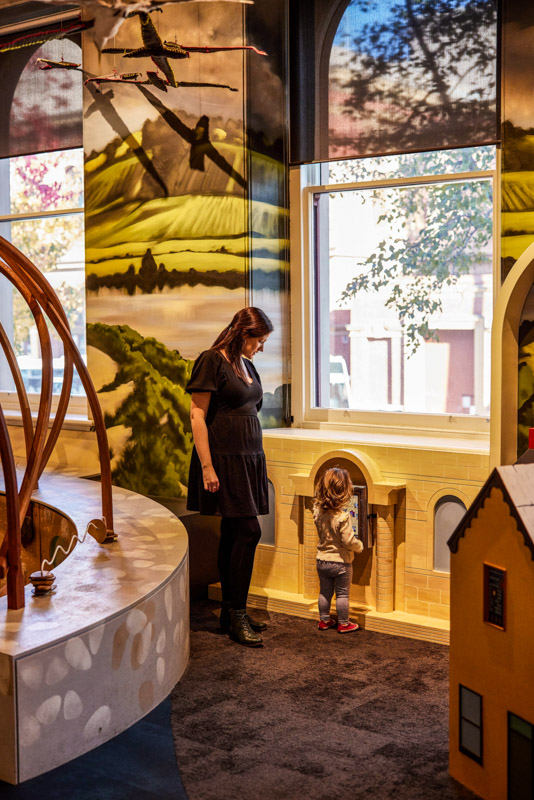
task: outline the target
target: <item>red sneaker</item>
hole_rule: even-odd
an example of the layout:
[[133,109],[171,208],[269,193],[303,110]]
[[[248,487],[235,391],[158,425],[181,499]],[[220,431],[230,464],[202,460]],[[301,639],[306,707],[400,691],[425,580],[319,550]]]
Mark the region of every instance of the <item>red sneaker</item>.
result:
[[357,623],[349,622],[345,624],[339,624],[337,627],[337,633],[345,633],[355,631],[360,629],[360,627]]
[[335,626],[336,625],[336,621],[334,619],[330,618],[327,622],[319,621],[318,625],[318,629],[324,631],[322,630],[327,630]]

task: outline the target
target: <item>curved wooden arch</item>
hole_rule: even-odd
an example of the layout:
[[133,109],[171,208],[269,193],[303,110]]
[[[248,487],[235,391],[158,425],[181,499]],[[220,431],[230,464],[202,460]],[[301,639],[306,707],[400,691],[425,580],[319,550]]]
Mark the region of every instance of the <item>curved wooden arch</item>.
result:
[[[7,531],[0,545],[0,575],[7,570],[8,608],[21,608],[24,604],[24,589],[20,558],[21,544],[20,532],[23,519],[30,502],[31,495],[57,441],[65,416],[72,386],[73,368],[76,367],[92,412],[97,436],[101,474],[102,514],[106,524],[106,541],[114,541],[110,456],[103,416],[95,389],[85,364],[73,340],[66,314],[52,287],[37,267],[10,243],[0,236],[0,271],[20,293],[31,311],[38,331],[43,369],[41,394],[36,424],[34,432],[26,393],[13,349],[2,327],[0,334],[0,344],[5,354],[14,379],[25,426],[27,462],[20,490],[17,485],[15,464],[6,422],[0,406],[0,457],[5,480],[8,524]],[[48,318],[63,344],[65,359],[64,377],[58,409],[49,434],[48,429],[51,417],[53,364],[50,336],[44,314]]]
[[109,533],[113,534],[113,522],[111,480],[111,470],[107,437],[103,416],[95,389],[86,366],[72,338],[68,324],[63,309],[59,313],[57,307],[59,302],[52,288],[40,271],[9,243],[0,236],[0,256],[11,266],[17,265],[19,254],[21,258],[20,265],[26,273],[26,281],[37,301],[51,322],[60,338],[66,351],[72,358],[85,391],[93,416],[98,445],[101,474],[102,498],[103,513]]
[[[52,369],[43,369],[41,392],[37,421],[31,448],[19,493],[19,514],[21,526],[30,502],[31,494],[36,487],[42,455],[46,440],[50,416],[52,400]],[[29,307],[37,327],[43,365],[52,364],[52,350],[50,337],[46,322],[40,307],[30,291],[26,286],[22,278],[0,260],[0,273],[16,287]],[[3,550],[0,546],[0,555]]]
[[7,544],[7,558],[0,555],[0,574],[2,578],[7,568],[7,584],[8,608],[17,609],[24,606],[24,589],[21,559],[21,544],[19,514],[19,503],[15,463],[6,422],[3,411],[0,405],[0,460],[4,477],[6,497],[7,529],[4,540]]
[[0,344],[5,356],[13,378],[21,412],[25,442],[26,458],[29,459],[30,452],[34,435],[32,417],[28,398],[19,366],[11,343],[3,326],[0,321]]

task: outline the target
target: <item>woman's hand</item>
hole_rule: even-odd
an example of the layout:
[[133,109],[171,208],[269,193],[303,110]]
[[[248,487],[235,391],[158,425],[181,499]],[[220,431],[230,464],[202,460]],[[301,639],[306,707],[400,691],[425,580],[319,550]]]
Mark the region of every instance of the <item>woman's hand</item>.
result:
[[219,480],[215,471],[212,465],[207,465],[202,468],[203,474],[203,481],[205,490],[211,492],[217,492],[219,489]]

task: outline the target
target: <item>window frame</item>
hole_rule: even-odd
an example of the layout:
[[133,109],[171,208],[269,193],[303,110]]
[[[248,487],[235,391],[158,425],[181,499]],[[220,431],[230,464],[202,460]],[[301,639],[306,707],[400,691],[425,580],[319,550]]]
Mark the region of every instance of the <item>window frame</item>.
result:
[[393,428],[401,428],[408,433],[412,431],[418,435],[470,435],[477,439],[489,440],[489,418],[466,415],[435,414],[405,411],[379,411],[317,408],[313,407],[316,322],[314,316],[314,194],[353,190],[421,185],[482,178],[491,179],[493,191],[493,309],[499,287],[498,265],[500,260],[500,150],[495,150],[495,169],[449,174],[419,176],[412,178],[395,178],[339,184],[322,183],[326,165],[318,163],[290,168],[291,254],[291,326],[293,369],[293,415],[295,424],[300,427],[341,428],[359,429],[372,432],[378,432]]
[[[463,685],[459,683],[458,710],[459,715],[458,734],[458,745],[460,752],[481,765],[483,764],[483,747],[484,743],[483,730],[483,696]],[[469,692],[479,698],[480,702],[480,723],[478,726],[470,720],[462,716],[462,690]],[[464,719],[479,730],[480,738],[480,756],[477,755],[462,744],[462,720]]]
[[[430,570],[438,576],[443,577],[450,578],[450,565],[447,571],[441,570],[436,568],[436,556],[438,548],[436,546],[436,513],[445,502],[454,502],[463,507],[465,515],[470,501],[466,498],[459,497],[454,488],[450,489],[444,488],[434,500],[429,509],[432,516],[432,530],[431,565]],[[454,531],[451,531],[446,540],[448,540]],[[444,545],[448,548],[446,541]]]
[[[0,214],[0,223],[11,223],[25,220],[42,219],[53,217],[80,215],[85,215],[85,206],[80,207],[61,208],[39,212],[17,212],[10,214]],[[19,400],[16,391],[0,391],[0,404],[9,422],[17,422],[21,417]],[[67,412],[68,417],[80,417],[82,422],[88,420],[88,405],[86,395],[71,395],[69,401]],[[32,415],[36,416],[38,411],[41,393],[27,392],[28,401]],[[60,394],[55,392],[52,396],[52,414],[56,411],[59,400]],[[84,293],[85,291],[85,274],[84,276]]]

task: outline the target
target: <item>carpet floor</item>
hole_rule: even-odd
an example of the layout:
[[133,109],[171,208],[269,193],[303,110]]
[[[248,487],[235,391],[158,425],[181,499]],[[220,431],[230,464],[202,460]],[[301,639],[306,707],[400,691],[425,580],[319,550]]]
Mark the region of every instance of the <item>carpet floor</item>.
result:
[[394,798],[401,800],[466,800],[476,797],[448,776],[448,648],[441,645],[364,631],[339,636],[335,630],[319,632],[314,621],[261,611],[254,614],[269,623],[262,648],[243,648],[218,632],[218,605],[209,600],[191,604],[191,659],[185,674],[173,691],[171,721],[179,769],[189,800],[328,800],[339,795],[347,800]]

